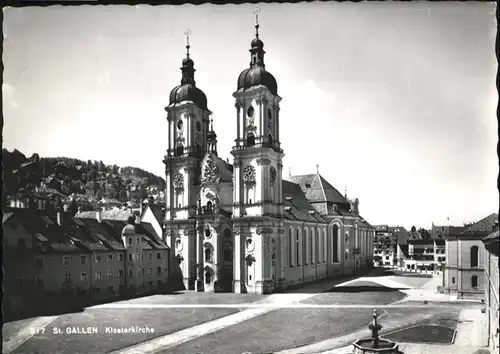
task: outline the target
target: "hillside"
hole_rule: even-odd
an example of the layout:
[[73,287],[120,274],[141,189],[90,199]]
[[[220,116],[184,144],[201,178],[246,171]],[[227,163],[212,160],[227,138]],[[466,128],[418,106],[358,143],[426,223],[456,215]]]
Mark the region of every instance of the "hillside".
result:
[[37,153],[28,158],[18,150],[10,152],[3,148],[2,152],[3,172],[3,196],[4,206],[7,197],[37,191],[56,191],[64,196],[77,195],[77,199],[98,200],[104,199],[109,200],[116,200],[123,203],[129,201],[134,203],[145,198],[161,199],[161,195],[165,187],[165,179],[136,167],[120,167],[116,165],[107,165],[100,161],[85,161],[77,159],[64,157],[40,157]]

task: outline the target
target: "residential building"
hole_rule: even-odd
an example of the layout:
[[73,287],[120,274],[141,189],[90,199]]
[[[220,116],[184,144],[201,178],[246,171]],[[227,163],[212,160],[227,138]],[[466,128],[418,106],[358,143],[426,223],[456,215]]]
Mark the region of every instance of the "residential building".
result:
[[393,267],[399,264],[399,260],[397,254],[397,245],[400,239],[406,240],[408,236],[408,232],[403,226],[397,226],[379,225],[374,227],[376,229],[374,241],[374,265]]
[[165,158],[166,188],[165,230],[168,243],[182,272],[185,288],[201,291],[232,291],[236,293],[269,293],[297,284],[323,278],[361,273],[372,267],[374,228],[361,217],[358,210],[359,200],[351,201],[341,194],[318,173],[298,176],[290,176],[288,181],[284,180],[282,172],[284,154],[280,142],[280,124],[287,121],[280,117],[280,98],[276,80],[264,65],[264,44],[257,34],[251,45],[251,64],[240,73],[235,93],[236,125],[235,136],[226,138],[236,141],[232,150],[233,164],[218,157],[217,136],[213,128],[212,112],[208,108],[206,94],[196,86],[194,63],[190,57],[188,44],[186,57],[182,62],[182,82],[171,91],[169,104],[166,108],[168,127],[168,149]]
[[500,302],[499,291],[500,287],[499,278],[499,257],[500,249],[498,224],[496,224],[494,232],[482,239],[484,246],[484,288],[488,328],[489,348],[491,353],[499,352],[500,348],[499,342],[500,330],[499,326],[500,316]]
[[458,298],[470,297],[481,298],[484,296],[484,257],[483,244],[481,239],[490,234],[498,220],[498,215],[494,213],[475,223],[465,228],[465,230],[456,234],[451,234],[446,236],[446,258],[447,262],[443,276],[443,287],[445,292],[450,293],[456,293]]
[[[163,291],[167,288],[169,269],[169,249],[149,223],[135,223],[134,217],[124,221],[77,218],[61,211],[55,215],[47,214],[39,209],[6,209],[3,216],[4,264],[4,303],[13,311],[26,306],[33,301],[32,296],[36,296],[39,302],[56,300],[71,301],[74,297],[96,303],[106,299]],[[143,276],[145,267],[160,270]],[[128,272],[134,266],[134,272]]]
[[464,227],[449,226],[443,227],[433,225],[430,231],[423,229],[417,230],[413,228],[408,234],[407,240],[401,239],[398,245],[398,258],[400,261],[400,266],[408,270],[442,270],[446,261],[445,242],[445,237],[451,232],[457,233],[463,231]]

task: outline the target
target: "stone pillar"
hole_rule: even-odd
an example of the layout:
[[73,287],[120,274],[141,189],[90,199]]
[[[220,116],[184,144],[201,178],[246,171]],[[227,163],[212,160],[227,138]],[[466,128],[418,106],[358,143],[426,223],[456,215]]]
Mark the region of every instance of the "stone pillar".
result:
[[204,271],[203,246],[202,242],[203,238],[203,232],[202,227],[198,226],[195,234],[196,242],[196,281],[195,290],[199,292],[204,292],[204,279],[203,275]]
[[241,108],[241,104],[238,102],[237,101],[235,105],[237,112],[237,133],[236,146],[240,146],[241,132],[241,121],[240,123],[241,115],[240,116]]
[[233,293],[241,293],[245,292],[243,287],[244,283],[244,279],[242,269],[244,260],[243,254],[244,240],[242,240],[241,230],[238,228],[233,228],[234,240],[234,245],[233,249],[234,254],[233,259]]
[[263,100],[262,98],[258,98],[256,101],[257,105],[258,105],[259,119],[259,126],[260,134],[259,142],[262,144],[264,141],[265,131],[264,133],[263,118]]

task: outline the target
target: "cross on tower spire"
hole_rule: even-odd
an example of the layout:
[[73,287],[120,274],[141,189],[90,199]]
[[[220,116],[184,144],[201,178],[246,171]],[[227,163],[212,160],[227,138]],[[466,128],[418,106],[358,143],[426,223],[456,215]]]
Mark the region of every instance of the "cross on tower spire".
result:
[[187,43],[186,47],[187,51],[187,56],[189,59],[189,53],[190,45],[190,41],[189,43],[190,36],[192,32],[189,28],[184,33],[186,37]]
[[256,5],[253,11],[254,15],[255,13],[256,21],[255,27],[256,31],[256,36],[258,39],[259,35],[258,31],[259,27],[259,14],[261,11],[261,10],[260,6]]

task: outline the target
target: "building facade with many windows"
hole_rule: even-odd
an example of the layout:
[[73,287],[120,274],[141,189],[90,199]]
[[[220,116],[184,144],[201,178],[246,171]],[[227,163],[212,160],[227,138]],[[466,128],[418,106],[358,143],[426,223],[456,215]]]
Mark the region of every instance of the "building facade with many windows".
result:
[[490,234],[498,220],[498,215],[494,213],[479,221],[465,228],[465,230],[456,234],[451,234],[446,236],[446,257],[447,261],[444,272],[443,279],[443,283],[444,291],[448,293],[456,293],[459,298],[468,297],[478,297],[482,298],[484,295],[484,284],[485,280],[484,269],[485,264],[483,246],[481,239]]
[[182,63],[182,83],[171,91],[169,104],[166,108],[168,127],[168,149],[165,157],[166,187],[165,238],[175,255],[172,259],[180,267],[185,288],[201,291],[222,291],[268,293],[296,284],[332,276],[340,276],[364,271],[372,266],[373,242],[374,229],[358,214],[358,200],[351,201],[341,194],[319,174],[291,176],[287,182],[282,175],[284,153],[280,145],[280,125],[287,120],[281,120],[277,81],[264,65],[264,44],[259,37],[257,24],[256,35],[251,42],[251,63],[237,78],[237,88],[233,95],[235,102],[236,130],[234,136],[228,138],[235,139],[232,164],[218,157],[216,134],[205,94],[196,85],[194,77],[194,63],[188,52]]
[[137,222],[132,218],[127,221],[87,219],[73,217],[61,211],[53,216],[38,209],[4,209],[3,220],[4,271],[4,298],[6,306],[15,311],[27,306],[32,296],[36,296],[38,300],[82,301],[97,302],[107,299],[131,296],[164,290],[167,286],[169,270],[169,248],[156,233],[150,224]]

